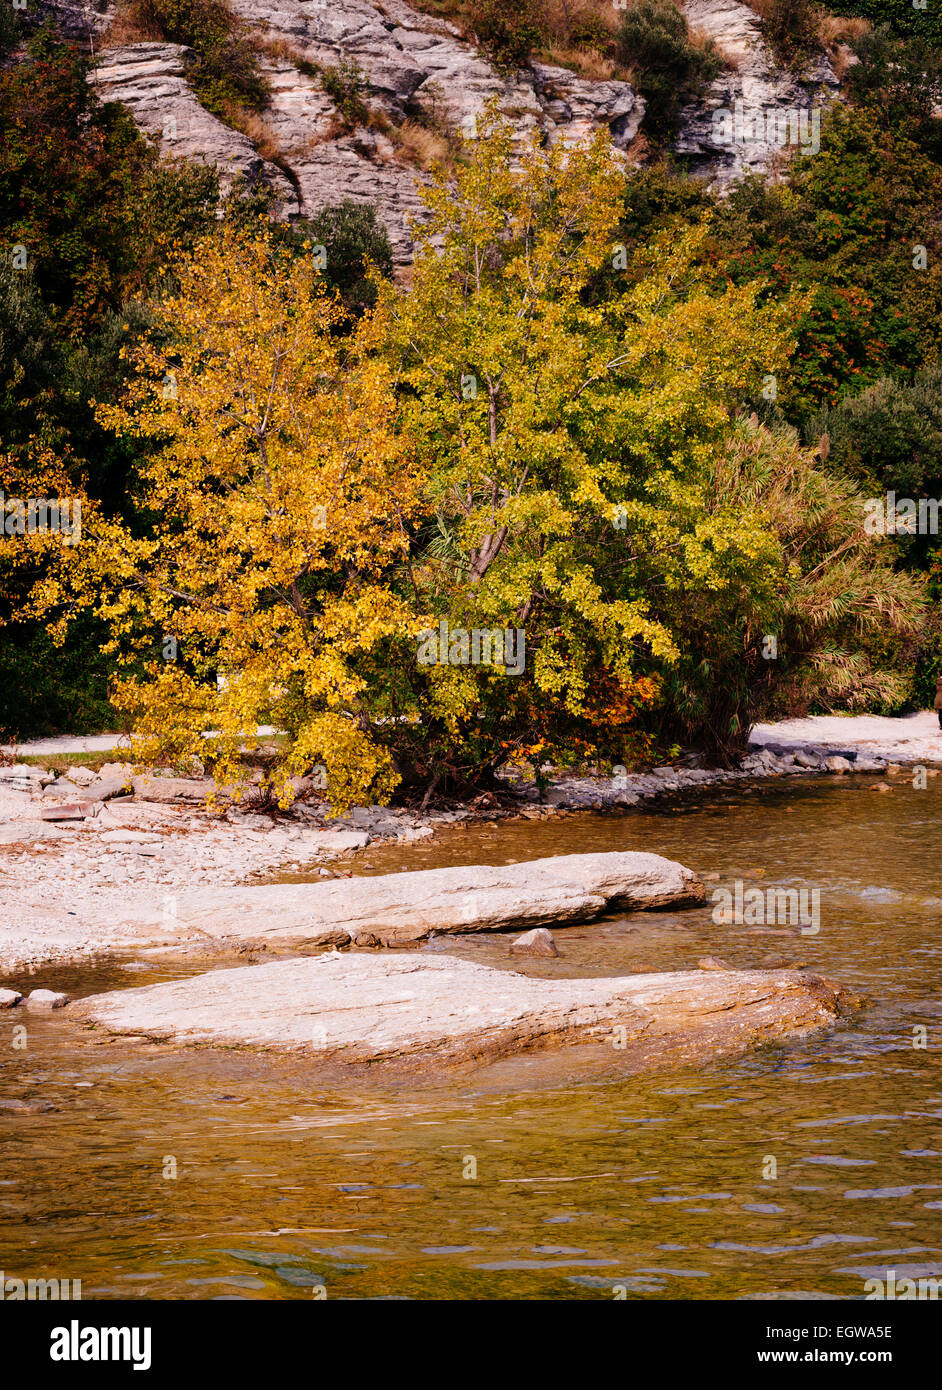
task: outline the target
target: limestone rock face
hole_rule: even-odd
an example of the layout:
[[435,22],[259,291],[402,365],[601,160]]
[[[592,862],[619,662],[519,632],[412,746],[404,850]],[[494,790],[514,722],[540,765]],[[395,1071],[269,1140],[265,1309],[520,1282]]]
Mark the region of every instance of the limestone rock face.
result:
[[223,123],[201,105],[185,77],[192,51],[180,45],[150,42],[131,44],[101,51],[93,78],[102,101],[119,101],[128,108],[141,130],[157,138],[162,153],[217,165],[224,187],[239,175],[252,184],[262,180],[276,189],[284,214],[298,213],[297,195],[291,183],[280,169],[260,156],[251,139]]
[[345,60],[357,63],[367,83],[364,100],[394,127],[418,113],[469,134],[486,103],[495,95],[521,142],[536,129],[551,142],[577,140],[600,126],[608,126],[618,147],[626,147],[638,133],[645,104],[627,82],[587,82],[568,70],[542,65],[504,77],[449,24],[395,2],[379,4],[363,0],[264,0],[230,0],[231,8],[249,24],[260,42],[260,66],[272,89],[271,105],[258,122],[267,146],[277,150],[277,163],[263,157],[250,139],[202,109],[185,78],[193,54],[181,45],[147,42],[108,47],[109,13],[80,12],[78,5],[57,4],[60,26],[79,35],[85,22],[97,33],[95,81],[102,99],[121,101],[167,154],[218,164],[225,182],[240,174],[251,183],[261,180],[276,188],[282,217],[306,216],[346,198],[373,203],[389,234],[396,263],[405,266],[412,258],[411,220],[423,214],[416,183],[424,176],[403,159],[390,138],[375,129],[345,129],[336,107],[317,79],[299,71],[300,62],[336,67]]
[[538,979],[441,955],[332,955],[217,971],[182,980],[94,996],[71,1006],[67,1016],[93,1022],[116,1033],[132,1033],[184,1043],[251,1046],[305,1052],[345,1063],[402,1060],[434,1064],[483,1060],[539,1045],[592,1041],[610,1046],[610,1059],[634,1071],[663,1064],[665,1060],[701,1061],[775,1038],[803,1033],[834,1022],[840,990],[829,982],[793,971],[696,971],[594,979]]
[[[690,171],[721,187],[748,173],[766,173],[803,148],[812,149],[827,105],[834,99],[840,82],[823,52],[799,76],[786,71],[778,62],[762,35],[762,22],[754,10],[739,0],[678,0],[691,28],[711,37],[731,64],[714,81],[699,100],[687,106],[681,114],[681,132],[675,150],[686,157]],[[729,121],[722,120],[719,113],[729,113]]]
[[[441,127],[473,134],[477,116],[494,96],[521,144],[534,130],[550,143],[575,141],[607,126],[617,147],[627,150],[640,129],[645,103],[627,81],[587,81],[567,69],[537,62],[508,76],[501,73],[449,23],[396,0],[228,0],[256,39],[260,66],[271,86],[272,102],[247,135],[233,129],[202,108],[186,79],[193,53],[181,45],[151,42],[108,45],[114,10],[103,1],[42,0],[65,33],[92,46],[98,64],[93,78],[103,99],[121,101],[166,153],[217,164],[227,184],[237,175],[273,186],[283,218],[306,216],[346,198],[373,203],[388,231],[398,267],[412,261],[411,221],[423,215],[417,188],[424,177],[397,142],[396,130],[404,121],[422,115]],[[835,95],[839,82],[823,52],[798,76],[783,69],[764,40],[759,16],[741,0],[678,0],[692,28],[713,37],[730,63],[704,94],[683,111],[677,152],[686,157],[691,171],[721,187],[744,173],[772,170],[796,149],[811,143],[825,106]],[[348,127],[316,75],[306,75],[298,65],[337,66],[355,62],[365,79],[364,100],[371,111],[386,120],[387,130]],[[779,120],[791,143],[782,149],[776,127]],[[729,112],[732,139],[719,116]]]

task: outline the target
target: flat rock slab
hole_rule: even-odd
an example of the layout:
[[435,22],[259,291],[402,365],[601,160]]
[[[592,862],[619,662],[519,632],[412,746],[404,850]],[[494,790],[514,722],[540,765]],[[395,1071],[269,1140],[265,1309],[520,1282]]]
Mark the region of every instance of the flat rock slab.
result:
[[311,883],[226,889],[180,899],[179,925],[216,937],[235,936],[265,940],[276,939],[314,945],[408,945],[432,934],[517,929],[588,921],[606,912],[698,906],[706,900],[703,884],[689,868],[655,854],[636,852],[614,852],[553,857],[503,866],[463,866]]
[[685,1061],[741,1050],[761,1041],[803,1033],[834,1022],[841,990],[816,976],[789,971],[678,972],[613,978],[545,980],[444,956],[331,954],[213,972],[191,978],[93,996],[70,1006],[66,1016],[93,1023],[117,1034],[134,1034],[181,1044],[239,1045],[318,1055],[329,1061],[365,1063],[398,1059],[459,1062],[492,1058],[540,1045],[591,1041],[611,1044],[614,1059],[643,1045],[655,1066],[668,1041],[685,1046]]

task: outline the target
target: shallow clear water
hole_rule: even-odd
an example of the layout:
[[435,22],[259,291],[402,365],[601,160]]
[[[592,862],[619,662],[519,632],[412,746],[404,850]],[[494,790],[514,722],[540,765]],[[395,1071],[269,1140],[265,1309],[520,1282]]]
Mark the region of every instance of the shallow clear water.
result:
[[[702,1298],[807,1295],[861,1297],[868,1276],[942,1275],[942,876],[939,871],[942,777],[921,792],[897,778],[891,795],[871,792],[869,778],[740,787],[697,802],[616,818],[587,816],[459,830],[430,845],[367,851],[359,873],[627,847],[652,850],[747,884],[821,888],[821,930],[817,936],[773,935],[712,923],[710,910],[642,915],[558,931],[561,959],[526,967],[548,976],[688,967],[708,953],[741,967],[800,961],[866,995],[866,1007],[831,1031],[700,1069],[637,1077],[591,1066],[567,1050],[430,1079],[329,1078],[312,1063],[225,1050],[176,1053],[82,1035],[59,1017],[29,1019],[29,1050],[11,1048],[13,1019],[0,1013],[0,1097],[44,1098],[58,1108],[38,1116],[0,1112],[0,1266],[8,1277],[82,1278],[84,1297],[307,1298],[322,1284],[330,1297],[607,1298],[622,1284],[631,1298]],[[52,969],[8,984],[52,984],[79,995],[166,978],[183,967],[127,969],[112,961],[94,968]],[[427,947],[508,968],[506,936],[435,940]],[[169,1157],[176,1159],[177,1178],[162,1176]]]

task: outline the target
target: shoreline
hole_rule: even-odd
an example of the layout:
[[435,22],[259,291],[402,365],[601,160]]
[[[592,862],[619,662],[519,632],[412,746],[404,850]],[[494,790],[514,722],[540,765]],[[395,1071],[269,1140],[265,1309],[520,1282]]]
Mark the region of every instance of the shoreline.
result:
[[[942,763],[942,740],[933,711],[897,719],[822,717],[756,727],[750,749],[737,770],[670,765],[613,778],[564,777],[551,784],[543,801],[532,784],[520,792],[516,805],[415,814],[402,808],[356,807],[345,817],[327,819],[324,807],[301,801],[274,817],[235,804],[206,807],[207,784],[196,779],[138,778],[136,795],[86,801],[114,772],[58,793],[50,777],[44,787],[38,769],[0,767],[0,860],[7,869],[0,886],[0,973],[136,950],[226,954],[224,943],[196,930],[191,940],[181,940],[177,913],[182,893],[202,892],[210,912],[214,895],[292,874],[331,879],[350,877],[344,863],[371,845],[426,843],[445,828],[509,819],[551,819],[576,811],[626,811],[669,794],[749,780],[818,775],[896,775],[908,766],[923,764],[932,777]],[[70,819],[50,819],[69,808],[77,807]]]

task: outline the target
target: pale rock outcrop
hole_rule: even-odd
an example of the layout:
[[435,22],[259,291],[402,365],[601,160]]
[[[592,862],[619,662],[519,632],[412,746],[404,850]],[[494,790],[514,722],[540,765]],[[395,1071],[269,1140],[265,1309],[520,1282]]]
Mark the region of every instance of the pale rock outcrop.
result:
[[283,216],[298,213],[298,201],[294,186],[278,166],[262,158],[250,138],[222,122],[201,105],[185,77],[193,52],[181,45],[146,41],[103,50],[98,56],[93,79],[102,101],[119,101],[128,108],[139,128],[157,139],[162,154],[210,163],[218,168],[225,188],[238,176],[253,184],[264,181],[277,193]]
[[[114,8],[94,8],[63,0],[45,0],[63,30],[92,44],[98,65],[94,77],[102,99],[122,101],[165,153],[216,164],[226,185],[237,175],[275,188],[282,217],[306,216],[346,198],[373,203],[388,231],[398,267],[412,260],[411,221],[424,215],[418,189],[423,177],[396,149],[395,128],[418,114],[441,126],[473,134],[477,117],[493,97],[512,124],[519,147],[535,131],[550,143],[574,141],[607,126],[617,147],[627,150],[639,132],[645,103],[627,81],[587,81],[568,69],[541,63],[504,75],[450,23],[395,0],[229,0],[258,43],[260,66],[271,86],[271,103],[252,135],[273,158],[264,157],[254,140],[228,126],[201,107],[186,78],[193,54],[182,45],[148,42],[108,45]],[[686,157],[692,171],[721,186],[745,173],[772,169],[784,158],[774,138],[724,144],[716,138],[715,110],[801,111],[822,112],[839,83],[823,52],[798,77],[783,69],[764,40],[759,16],[739,0],[679,0],[691,27],[713,38],[732,63],[682,115],[677,152]],[[337,67],[344,61],[356,63],[366,80],[366,105],[389,122],[390,134],[377,129],[348,129],[317,78],[301,72],[298,63]]]
[[[748,173],[768,173],[802,145],[776,143],[777,123],[786,121],[786,112],[805,113],[805,132],[809,146],[830,102],[835,98],[840,83],[824,52],[811,60],[801,75],[792,74],[779,63],[763,36],[761,20],[754,10],[738,0],[678,0],[691,28],[713,39],[730,64],[698,99],[681,112],[681,133],[674,149],[686,158],[690,171],[721,187]],[[735,118],[738,103],[743,114],[762,112],[763,127],[768,132],[768,115],[773,116],[772,139],[750,137],[749,127],[744,120],[734,132],[733,144],[717,138],[721,128],[714,119],[716,111],[727,111]]]
[[460,933],[531,928],[591,920],[606,912],[697,906],[704,902],[703,884],[689,868],[658,855],[636,851],[559,856],[503,866],[470,865],[322,882],[234,888],[181,896],[177,919],[179,930],[217,938],[235,937],[318,946],[342,944],[400,946],[423,940],[433,933]]
[[[415,11],[405,4],[350,0],[319,4],[306,0],[230,0],[231,8],[247,22],[260,42],[260,68],[271,86],[271,103],[259,121],[268,142],[277,150],[277,163],[263,158],[251,140],[202,108],[185,78],[193,54],[181,45],[148,42],[108,47],[109,11],[90,16],[97,38],[97,66],[94,77],[101,99],[122,101],[145,131],[157,137],[164,153],[217,164],[227,185],[235,175],[269,184],[277,191],[282,217],[306,216],[346,198],[373,203],[388,230],[396,264],[405,265],[412,259],[411,221],[424,215],[417,187],[423,175],[398,158],[395,144],[382,131],[362,128],[347,131],[318,80],[299,71],[299,61],[337,68],[344,60],[356,62],[366,81],[365,101],[395,128],[411,115],[423,114],[446,127],[474,134],[475,120],[494,96],[522,144],[536,130],[552,143],[573,141],[604,125],[624,149],[638,133],[645,104],[627,82],[587,82],[568,70],[540,64],[505,78],[447,22]],[[57,5],[63,25],[79,6]],[[72,27],[79,31],[84,20],[76,13]]]
[[118,1034],[133,1034],[185,1044],[240,1045],[313,1054],[330,1061],[361,1063],[396,1060],[432,1064],[479,1061],[541,1045],[594,1042],[611,1047],[610,1060],[629,1071],[655,1067],[670,1059],[686,1064],[736,1052],[760,1042],[801,1034],[834,1022],[841,990],[818,977],[791,971],[696,971],[594,979],[538,979],[441,955],[374,956],[336,954],[212,972],[187,979],[93,996],[71,1006],[66,1017],[86,1021]]

